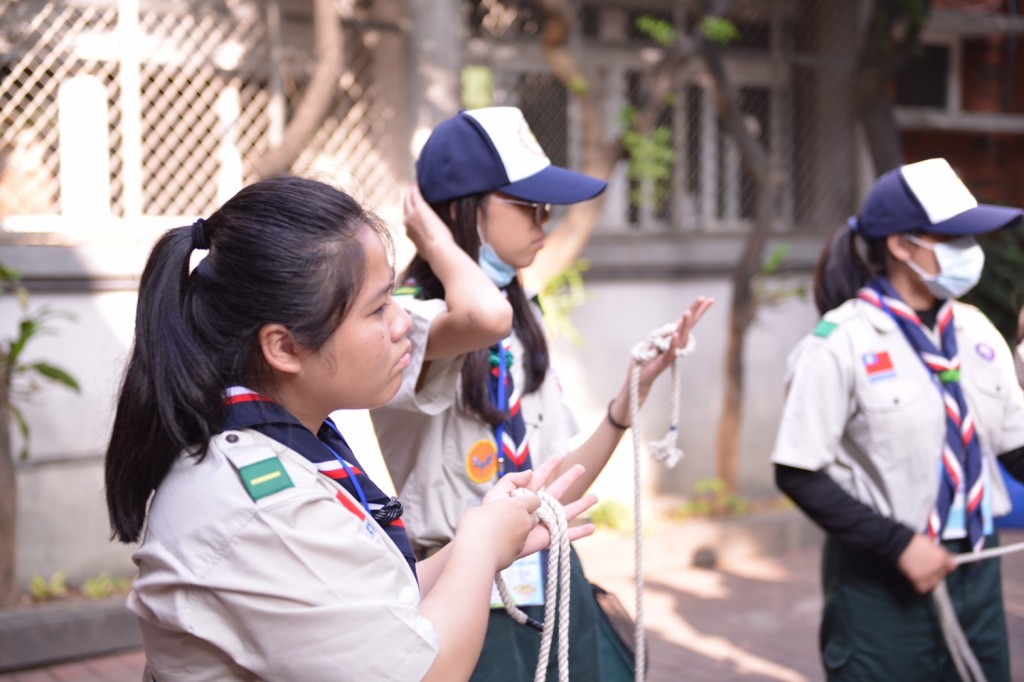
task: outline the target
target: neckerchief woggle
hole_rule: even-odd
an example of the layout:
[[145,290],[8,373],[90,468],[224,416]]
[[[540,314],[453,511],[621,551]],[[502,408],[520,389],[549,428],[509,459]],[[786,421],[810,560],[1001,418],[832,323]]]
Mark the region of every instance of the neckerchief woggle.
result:
[[[315,436],[281,405],[244,387],[233,387],[224,392],[225,419],[220,431],[235,429],[253,429],[295,451],[315,465],[320,473],[333,480],[359,501],[366,513],[373,517],[401,552],[415,576],[415,555],[401,519],[402,505],[396,498],[388,496],[366,475],[348,444],[332,420],[328,418]],[[348,501],[339,498],[343,505]]]
[[960,380],[961,363],[954,326],[953,299],[945,300],[938,313],[936,324],[941,346],[937,347],[923,328],[919,317],[902,299],[886,277],[876,277],[857,293],[859,298],[881,309],[892,317],[929,372],[943,399],[946,416],[946,436],[941,455],[939,491],[935,506],[929,516],[926,531],[935,540],[941,539],[950,519],[950,512],[959,491],[963,493],[966,534],[973,549],[977,552],[984,544],[984,535],[990,524],[986,518],[983,502],[986,493],[984,463],[973,417],[968,411]]

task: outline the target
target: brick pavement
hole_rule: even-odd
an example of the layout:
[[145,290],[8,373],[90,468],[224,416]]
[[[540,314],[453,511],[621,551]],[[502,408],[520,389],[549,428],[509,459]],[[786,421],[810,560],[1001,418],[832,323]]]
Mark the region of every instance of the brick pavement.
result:
[[[816,631],[821,602],[818,579],[818,548],[806,545],[782,552],[724,557],[715,569],[702,569],[691,566],[692,553],[686,542],[687,526],[683,524],[670,532],[660,533],[649,539],[650,551],[645,551],[646,579],[644,609],[649,655],[649,682],[718,682],[723,680],[800,682],[822,679],[816,647]],[[590,579],[617,594],[628,610],[633,611],[632,538],[606,532],[577,544]],[[131,652],[0,676],[0,682],[139,682],[144,661],[140,651]],[[1024,552],[1003,558],[1004,588],[1014,679],[1024,681]],[[1024,541],[1024,530],[1004,531],[1003,544]]]

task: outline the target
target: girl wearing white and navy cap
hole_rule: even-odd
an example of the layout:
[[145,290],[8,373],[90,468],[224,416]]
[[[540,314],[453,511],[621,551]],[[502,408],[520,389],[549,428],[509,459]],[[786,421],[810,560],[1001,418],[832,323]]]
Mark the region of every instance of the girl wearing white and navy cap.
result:
[[[494,107],[461,112],[440,124],[427,141],[416,164],[418,188],[406,198],[406,226],[419,252],[406,272],[406,295],[396,297],[412,316],[413,359],[397,396],[385,407],[370,412],[383,450],[405,456],[388,460],[389,471],[407,509],[407,528],[418,551],[427,555],[451,541],[461,511],[476,505],[498,476],[565,455],[562,469],[581,462],[587,469],[564,499],[580,497],[600,472],[629,424],[627,382],[608,405],[608,413],[589,438],[573,450],[568,443],[578,430],[550,363],[540,308],[520,283],[519,270],[531,264],[544,243],[549,204],[574,204],[602,193],[607,183],[551,164],[517,107]],[[628,653],[613,639],[602,640],[596,603],[575,554],[572,558],[569,670],[573,680],[599,681],[634,679]],[[498,604],[491,614],[485,647],[473,679],[512,682],[531,678],[537,664],[540,636],[536,631],[513,621]],[[524,610],[540,621],[544,612],[539,563],[518,565],[513,592],[531,595]],[[680,320],[672,345],[680,348],[712,301],[699,298]],[[642,401],[656,377],[669,365],[675,353],[665,353],[644,365],[639,385]],[[556,661],[552,658],[547,677],[557,679]]]
[[[999,544],[993,518],[1008,513],[1011,504],[997,466],[997,458],[1017,479],[1024,479],[1024,396],[1017,385],[1012,354],[1002,336],[978,309],[955,301],[979,281],[985,257],[974,235],[1018,224],[1022,210],[979,204],[945,160],[932,159],[902,166],[879,177],[858,213],[825,247],[815,272],[814,297],[823,318],[789,357],[786,401],[773,455],[777,485],[827,533],[822,565],[825,602],[820,634],[821,656],[829,680],[957,680],[958,664],[970,670],[972,654],[988,680],[1010,680],[998,558],[972,562],[958,568],[953,557]],[[968,647],[947,647],[945,636],[959,624]],[[940,623],[939,612],[951,602],[956,622]]]

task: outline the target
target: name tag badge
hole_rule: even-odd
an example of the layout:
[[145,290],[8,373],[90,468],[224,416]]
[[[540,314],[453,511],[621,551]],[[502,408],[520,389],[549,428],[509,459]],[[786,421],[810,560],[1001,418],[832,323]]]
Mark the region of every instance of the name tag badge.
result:
[[[538,552],[529,556],[519,559],[501,572],[501,574],[513,603],[517,606],[536,606],[545,604],[542,556],[547,552]],[[504,608],[504,604],[496,586],[492,584],[491,599],[491,608]]]

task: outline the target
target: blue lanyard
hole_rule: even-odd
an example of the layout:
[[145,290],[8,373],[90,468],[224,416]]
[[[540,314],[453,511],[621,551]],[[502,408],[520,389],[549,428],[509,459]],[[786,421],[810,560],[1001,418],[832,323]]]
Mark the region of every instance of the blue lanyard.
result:
[[[504,413],[507,408],[507,398],[505,391],[507,377],[506,356],[506,349],[503,341],[499,342],[498,365],[497,409]],[[498,461],[498,473],[499,477],[505,473],[503,450],[503,441],[504,423],[502,422],[495,427],[496,446]]]
[[[348,463],[325,441],[320,440],[328,449],[341,465],[345,471],[354,488],[361,503],[367,513],[371,513],[369,505],[361,486]],[[334,424],[327,420],[326,424],[341,438],[340,432]]]

